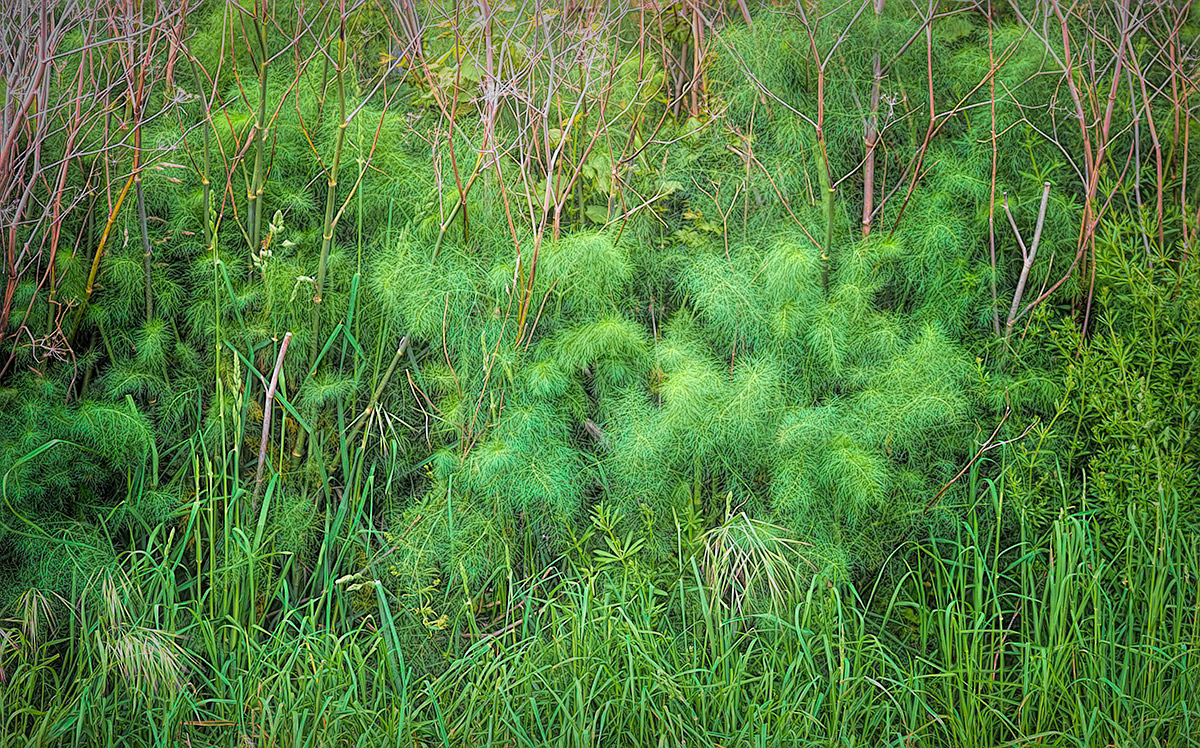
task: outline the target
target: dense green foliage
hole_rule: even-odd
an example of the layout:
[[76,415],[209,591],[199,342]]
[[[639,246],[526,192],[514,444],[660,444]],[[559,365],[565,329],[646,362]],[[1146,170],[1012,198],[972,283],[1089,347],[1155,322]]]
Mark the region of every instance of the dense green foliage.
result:
[[[495,628],[479,628],[471,611],[456,613],[471,638],[459,657],[426,680],[407,658],[412,649],[395,646],[405,627],[373,582],[355,592],[373,605],[371,617],[336,634],[295,608],[268,627],[245,627],[195,609],[188,591],[175,585],[172,564],[151,558],[177,549],[161,537],[116,580],[87,587],[62,627],[61,639],[13,630],[0,702],[4,734],[34,743],[113,744],[429,745],[896,745],[993,746],[1037,740],[1044,745],[1196,745],[1197,666],[1190,661],[1198,622],[1194,584],[1200,563],[1192,533],[1181,528],[1177,502],[1169,501],[1156,514],[1135,514],[1127,535],[1107,542],[1093,516],[1066,514],[1041,535],[1009,543],[969,522],[947,537],[932,538],[905,561],[894,560],[897,584],[841,585],[820,574],[801,587],[795,608],[749,616],[716,604],[696,566],[659,576],[638,563],[624,539],[607,534],[598,516],[593,531],[613,544],[584,555],[566,571],[542,575],[513,590],[511,621]],[[251,592],[250,574],[234,569],[226,598]],[[25,620],[38,620],[40,598],[22,599]],[[284,601],[286,584],[254,590]],[[71,664],[62,672],[53,652]],[[338,584],[341,595],[358,584]]]
[[[204,3],[144,38],[146,93],[119,82],[77,90],[74,67],[104,76],[129,41],[81,22],[65,34],[50,97],[92,113],[91,126],[45,136],[64,180],[29,181],[35,204],[71,203],[56,222],[15,224],[9,244],[60,241],[31,272],[8,265],[0,379],[0,615],[0,734],[42,743],[523,744],[941,744],[1182,745],[1195,744],[1200,493],[1200,292],[1188,158],[1193,114],[1173,93],[1195,80],[1191,10],[1137,8],[1137,24],[1095,8],[1057,15],[1042,4],[972,7],[815,3],[717,13],[702,29],[686,5],[656,13],[611,7],[468,9],[452,5],[287,6]],[[1182,46],[1169,66],[1163,40]]]

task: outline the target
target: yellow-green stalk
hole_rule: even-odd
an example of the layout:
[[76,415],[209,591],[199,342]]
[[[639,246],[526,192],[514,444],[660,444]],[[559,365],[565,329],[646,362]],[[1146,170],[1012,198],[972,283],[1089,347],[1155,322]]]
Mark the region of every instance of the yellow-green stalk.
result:
[[[338,172],[344,144],[346,125],[345,70],[346,65],[345,20],[344,15],[339,24],[337,64],[335,71],[338,102],[338,123],[333,152],[328,174],[327,189],[321,248],[314,288],[310,345],[308,360],[310,367],[315,363],[320,343],[321,312],[328,257],[339,213],[336,208]],[[305,431],[300,429],[294,452],[295,456],[303,456],[306,439]]]

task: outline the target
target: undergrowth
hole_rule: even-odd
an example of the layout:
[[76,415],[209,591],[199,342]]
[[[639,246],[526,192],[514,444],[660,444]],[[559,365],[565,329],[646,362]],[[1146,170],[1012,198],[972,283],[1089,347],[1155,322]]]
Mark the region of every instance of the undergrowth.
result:
[[[8,221],[0,345],[0,737],[37,744],[684,744],[1191,745],[1195,740],[1199,440],[1195,202],[1188,187],[1196,35],[1190,6],[842,3],[676,6],[202,3],[186,10],[103,1],[11,13],[4,118],[0,179]],[[40,30],[38,46],[16,44],[20,25]]]

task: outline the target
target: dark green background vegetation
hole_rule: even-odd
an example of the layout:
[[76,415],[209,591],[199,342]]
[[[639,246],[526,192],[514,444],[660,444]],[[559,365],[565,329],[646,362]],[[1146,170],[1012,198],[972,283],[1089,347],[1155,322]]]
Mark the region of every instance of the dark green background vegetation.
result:
[[0,331],[0,742],[84,744],[725,745],[1189,745],[1200,741],[1197,646],[1200,282],[1195,261],[1197,24],[1189,5],[869,1],[657,6],[209,2],[185,9],[109,2],[31,5],[5,18],[4,305]]

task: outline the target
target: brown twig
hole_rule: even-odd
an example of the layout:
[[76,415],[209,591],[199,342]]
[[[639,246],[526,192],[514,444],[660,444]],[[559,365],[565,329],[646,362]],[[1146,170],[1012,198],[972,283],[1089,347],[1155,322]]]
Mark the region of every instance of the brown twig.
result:
[[261,492],[262,479],[266,458],[266,452],[272,417],[272,408],[279,374],[292,333],[290,331],[285,334],[280,347],[273,370],[271,379],[267,389],[263,414],[263,423],[256,471],[254,500],[257,507],[257,500]]

